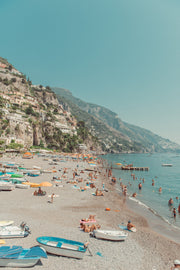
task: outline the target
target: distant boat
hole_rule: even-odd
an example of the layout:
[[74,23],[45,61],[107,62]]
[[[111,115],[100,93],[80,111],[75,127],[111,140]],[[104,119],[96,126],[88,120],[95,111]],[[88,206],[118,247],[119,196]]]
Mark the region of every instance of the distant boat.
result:
[[160,166],[167,167],[172,167],[174,165],[172,164],[163,164]]
[[9,238],[20,238],[28,236],[30,234],[30,230],[28,226],[23,222],[22,222],[20,226],[21,227],[15,226],[8,226],[0,227],[0,239]]
[[40,246],[44,248],[46,251],[48,253],[60,256],[70,257],[80,259],[82,259],[87,249],[87,246],[84,245],[84,243],[79,242],[56,237],[42,236],[44,237],[39,237],[36,239]]
[[46,258],[47,258],[47,254],[46,253],[42,248],[38,247],[33,247],[29,249],[24,249],[20,246],[11,246],[13,247],[7,246],[4,246],[0,247],[0,267],[17,267],[19,268],[24,267],[33,267],[39,261],[41,257]]
[[94,230],[91,235],[95,237],[96,238],[105,240],[116,241],[123,241],[127,238],[128,234],[128,233],[118,230]]

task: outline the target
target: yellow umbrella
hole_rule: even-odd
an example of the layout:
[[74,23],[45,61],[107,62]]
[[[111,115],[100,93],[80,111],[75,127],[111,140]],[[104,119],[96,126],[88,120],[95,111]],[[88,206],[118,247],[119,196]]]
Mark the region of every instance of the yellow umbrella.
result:
[[49,182],[43,182],[38,186],[45,187],[51,187],[53,185]]
[[31,182],[30,187],[36,188],[40,186],[41,185],[36,183],[32,183]]

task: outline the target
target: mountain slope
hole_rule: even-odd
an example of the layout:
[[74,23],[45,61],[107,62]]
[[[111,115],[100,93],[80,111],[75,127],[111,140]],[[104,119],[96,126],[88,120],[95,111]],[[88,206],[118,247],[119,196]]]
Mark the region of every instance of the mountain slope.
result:
[[0,57],[0,149],[3,150],[7,148],[14,148],[45,147],[62,151],[69,152],[78,151],[80,146],[91,150],[100,148],[96,139],[89,132],[83,123],[78,123],[76,119],[72,116],[70,111],[62,105],[60,105],[54,92],[48,86],[44,87],[41,85],[32,85],[31,81],[26,79],[26,76],[13,67],[7,60]]
[[[155,134],[150,131],[140,127],[123,122],[118,116],[117,114],[104,107],[95,104],[87,103],[73,96],[69,90],[54,87],[52,89],[60,99],[64,98],[69,105],[73,114],[78,117],[78,121],[82,119],[87,123],[88,127],[94,127],[94,134],[99,137],[101,132],[101,142],[104,137],[104,141],[106,145],[108,140],[108,147],[113,148],[113,150],[116,146],[119,151],[123,150],[146,151],[150,152],[151,151],[159,152],[170,151],[180,151],[180,146],[177,144],[161,137]],[[89,123],[90,116],[93,117],[90,122]],[[78,109],[82,110],[78,114]],[[123,146],[119,146],[119,144],[123,144]],[[93,126],[92,124],[92,120],[93,118]],[[76,110],[75,106],[76,104]]]

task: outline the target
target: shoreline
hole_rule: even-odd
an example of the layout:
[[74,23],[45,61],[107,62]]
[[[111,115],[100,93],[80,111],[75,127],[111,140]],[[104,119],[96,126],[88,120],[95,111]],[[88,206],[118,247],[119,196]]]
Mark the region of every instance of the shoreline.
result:
[[[97,166],[98,178],[93,180],[96,186],[101,190],[103,181],[108,192],[104,192],[104,196],[97,197],[91,194],[96,190],[88,188],[83,192],[73,186],[71,182],[73,178],[73,170],[78,167],[78,172],[84,170],[84,174],[80,174],[84,181],[77,184],[78,187],[84,187],[89,179],[89,172],[85,170],[89,164],[85,161],[71,160],[60,162],[56,165],[49,165],[49,161],[37,156],[30,160],[24,160],[20,157],[9,159],[4,157],[3,160],[8,160],[15,162],[24,163],[24,167],[30,168],[34,165],[47,169],[54,166],[58,172],[51,174],[44,174],[37,177],[26,177],[29,181],[38,183],[46,181],[51,182],[53,176],[61,176],[62,182],[58,187],[53,184],[53,186],[45,189],[49,195],[53,192],[60,196],[54,199],[53,205],[48,203],[48,196],[36,197],[32,194],[35,189],[31,188],[24,190],[16,189],[10,192],[1,192],[0,203],[1,201],[1,211],[0,216],[1,220],[14,220],[16,226],[25,220],[33,233],[26,238],[12,239],[6,239],[6,245],[20,245],[28,247],[37,245],[36,238],[43,235],[51,235],[83,242],[90,242],[89,247],[93,256],[92,257],[87,253],[82,260],[69,259],[64,257],[48,256],[48,260],[41,260],[43,265],[37,264],[33,269],[59,269],[59,263],[63,270],[84,268],[89,269],[107,269],[134,270],[134,265],[136,265],[136,270],[151,270],[155,265],[157,270],[171,269],[170,268],[174,259],[179,259],[180,249],[180,245],[162,236],[151,229],[146,218],[130,209],[128,201],[125,204],[122,196],[117,193],[116,186],[112,184],[106,173],[106,169],[100,168],[101,164]],[[129,219],[136,225],[137,233],[128,233],[127,239],[123,242],[115,242],[99,240],[91,237],[86,233],[80,230],[79,223],[79,219],[86,218],[91,214],[96,215],[97,224],[101,224],[101,229],[119,230],[118,224],[126,224]],[[62,177],[64,167],[68,168],[66,178]],[[108,206],[112,211],[104,211]]]

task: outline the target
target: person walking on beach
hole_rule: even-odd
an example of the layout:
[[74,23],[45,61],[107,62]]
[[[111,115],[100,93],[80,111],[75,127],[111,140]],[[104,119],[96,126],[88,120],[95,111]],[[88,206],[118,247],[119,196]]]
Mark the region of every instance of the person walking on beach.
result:
[[56,194],[52,193],[51,198],[51,203],[53,203],[54,195]]

